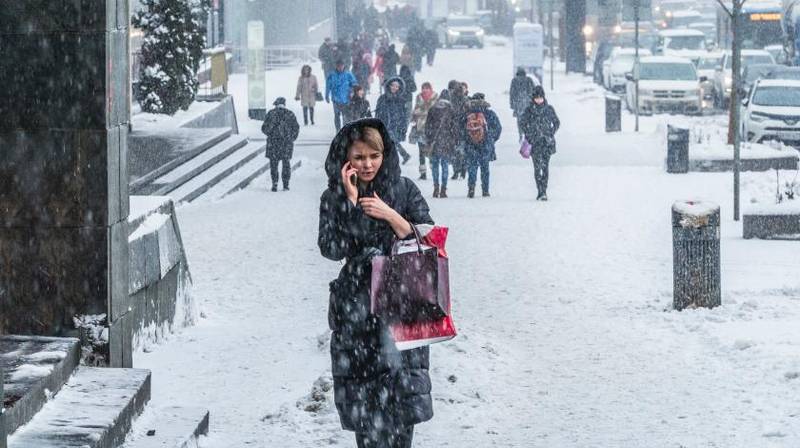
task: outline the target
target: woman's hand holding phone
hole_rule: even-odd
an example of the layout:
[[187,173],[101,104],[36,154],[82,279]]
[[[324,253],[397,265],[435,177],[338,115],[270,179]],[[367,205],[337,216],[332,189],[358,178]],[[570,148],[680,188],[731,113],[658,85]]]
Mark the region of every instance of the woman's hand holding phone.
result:
[[353,205],[357,205],[358,201],[357,176],[357,169],[353,168],[349,161],[343,165],[342,170],[341,169],[342,180],[347,198]]

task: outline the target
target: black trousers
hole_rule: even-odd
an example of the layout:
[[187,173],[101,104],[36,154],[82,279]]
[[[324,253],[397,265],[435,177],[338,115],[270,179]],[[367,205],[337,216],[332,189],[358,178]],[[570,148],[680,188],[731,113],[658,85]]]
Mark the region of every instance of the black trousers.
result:
[[282,158],[270,158],[270,173],[273,186],[277,186],[279,179],[279,169],[278,165],[282,162],[282,170],[281,175],[283,182],[283,187],[288,187],[291,176],[291,159]]
[[536,184],[539,196],[546,194],[549,180],[549,163],[551,155],[550,150],[545,150],[543,151],[537,151],[532,154],[532,158],[534,166],[534,171]]
[[340,104],[333,102],[334,114],[334,120],[335,128],[337,132],[342,128],[343,122],[346,122],[346,117],[345,117],[347,110],[348,104]]
[[308,125],[309,121],[309,114],[310,116],[310,121],[313,126],[314,122],[314,108],[312,107],[303,107],[303,112],[304,124]]
[[413,436],[414,427],[411,426],[396,433],[386,433],[370,434],[356,433],[357,448],[411,448]]

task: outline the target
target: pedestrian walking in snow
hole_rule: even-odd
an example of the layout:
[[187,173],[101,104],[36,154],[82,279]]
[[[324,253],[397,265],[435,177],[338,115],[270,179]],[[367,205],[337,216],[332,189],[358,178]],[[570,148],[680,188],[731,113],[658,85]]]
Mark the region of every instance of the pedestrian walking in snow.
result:
[[325,81],[328,77],[335,69],[336,54],[336,49],[335,45],[330,38],[325,38],[323,43],[318,50],[318,57],[322,65]]
[[[431,84],[425,81],[422,85],[421,93],[416,96],[416,103],[411,118],[412,123],[411,134],[418,145],[419,153],[419,164],[420,180],[427,180],[426,158],[430,158],[430,146],[427,140],[425,131],[427,118],[430,110],[438,99],[438,95],[434,91]],[[414,143],[411,138],[409,138],[410,143]]]
[[412,67],[414,62],[414,56],[411,48],[407,43],[401,51],[399,59],[399,65],[404,66]]
[[408,120],[412,116],[414,95],[417,90],[417,86],[415,81],[414,74],[410,67],[406,65],[401,66],[399,77],[404,81],[404,91],[403,96],[405,103]]
[[426,140],[429,144],[431,152],[430,160],[432,176],[434,187],[433,198],[447,198],[447,192],[449,160],[454,152],[456,144],[460,137],[455,120],[455,115],[452,104],[449,100],[449,90],[444,89],[433,107],[429,110],[425,126],[425,132]]
[[304,125],[308,125],[310,117],[310,123],[314,126],[314,113],[316,102],[321,96],[317,79],[312,73],[312,68],[308,65],[304,65],[301,70],[301,75],[298,80],[295,99],[296,101],[300,101],[303,111]]
[[499,139],[502,131],[502,127],[498,117],[481,93],[476,93],[472,99],[467,102],[461,128],[464,134],[465,148],[465,156],[468,172],[468,198],[474,198],[478,169],[481,173],[481,184],[483,197],[490,197],[490,162],[496,160],[495,144]]
[[345,70],[344,62],[340,60],[336,62],[336,69],[328,78],[326,84],[326,92],[325,99],[329,104],[332,96],[333,101],[334,115],[334,123],[337,131],[341,128],[345,113],[348,106],[352,89],[358,83],[352,73]]
[[344,69],[347,71],[350,71],[352,59],[352,53],[351,46],[343,36],[338,41],[335,48],[334,56],[336,61],[342,61],[345,65]]
[[278,97],[273,104],[275,107],[267,113],[266,117],[261,129],[266,137],[266,157],[269,158],[272,187],[273,192],[277,191],[279,179],[279,170],[278,165],[282,164],[281,177],[284,191],[288,191],[291,174],[291,161],[293,154],[294,143],[299,134],[299,124],[294,113],[286,108],[286,98]]
[[404,92],[405,86],[403,80],[398,77],[387,79],[384,95],[379,96],[375,111],[375,117],[382,121],[386,127],[393,141],[395,147],[401,156],[403,164],[407,163],[411,157],[402,145],[401,142],[405,141],[408,127],[408,121],[409,117],[406,109]]
[[397,76],[397,66],[400,62],[400,57],[396,51],[394,44],[390,44],[383,55],[382,68],[384,79],[390,79]]
[[398,157],[393,147],[394,143],[383,123],[375,119],[364,119],[346,125],[335,137],[325,163],[329,186],[321,196],[318,243],[321,254],[330,260],[345,261],[337,279],[330,283],[330,297],[328,319],[332,333],[330,345],[335,404],[344,430],[354,431],[358,447],[411,448],[414,426],[433,418],[431,391],[429,350],[428,346],[401,352],[397,350],[386,323],[370,313],[370,286],[371,260],[374,255],[390,254],[395,240],[413,237],[412,225],[433,224],[428,205],[418,189],[410,179],[402,177]]
[[521,124],[521,119],[526,109],[531,102],[534,88],[536,84],[531,77],[527,75],[524,68],[519,68],[511,82],[510,91],[510,106],[513,111],[513,115],[517,121],[517,125],[520,141],[523,136]]
[[[451,80],[448,85],[449,94],[454,116],[454,122],[457,126],[462,120],[468,99],[465,93],[465,84],[456,80]],[[464,156],[464,147],[465,143],[463,139],[463,133],[459,131],[455,149],[450,159],[453,169],[453,175],[451,180],[455,180],[461,177],[462,179],[466,177],[467,168]]]
[[371,108],[369,101],[366,97],[366,93],[363,87],[358,85],[353,88],[350,102],[348,106],[348,110],[346,122],[348,123],[354,121],[364,118],[372,117]]
[[547,190],[549,179],[549,165],[550,157],[556,153],[556,146],[555,135],[560,126],[560,121],[553,107],[546,101],[544,89],[540,86],[536,86],[533,91],[532,100],[522,116],[521,124],[525,137],[531,145],[531,150],[534,167],[536,184],[538,192],[537,200],[547,201]]
[[424,40],[424,51],[426,55],[426,61],[428,66],[432,66],[434,62],[435,58],[436,52],[439,46],[439,39],[438,34],[434,29],[430,29],[425,31]]

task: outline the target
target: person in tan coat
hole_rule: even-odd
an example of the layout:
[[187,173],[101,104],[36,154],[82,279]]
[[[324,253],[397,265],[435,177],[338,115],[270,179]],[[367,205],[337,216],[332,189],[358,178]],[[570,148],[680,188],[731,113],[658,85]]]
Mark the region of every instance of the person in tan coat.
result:
[[295,100],[301,102],[303,113],[304,125],[309,125],[309,118],[312,125],[314,125],[314,110],[316,103],[321,95],[318,84],[317,78],[312,73],[312,68],[308,65],[304,65],[301,70],[301,75],[298,80]]

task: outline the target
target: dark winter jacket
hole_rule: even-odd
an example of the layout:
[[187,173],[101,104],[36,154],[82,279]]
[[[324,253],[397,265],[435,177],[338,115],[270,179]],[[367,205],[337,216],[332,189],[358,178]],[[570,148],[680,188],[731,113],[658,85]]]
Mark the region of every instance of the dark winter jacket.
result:
[[[409,117],[408,117],[404,92],[405,88],[405,84],[401,78],[397,77],[386,80],[384,86],[385,93],[379,97],[375,110],[375,117],[382,121],[388,130],[389,134],[395,143],[403,142],[406,138]],[[400,89],[396,94],[392,94],[389,89],[389,84],[397,80],[400,84]]]
[[348,71],[344,71],[340,72],[336,70],[331,72],[326,81],[326,100],[330,100],[332,96],[333,102],[337,104],[348,104],[353,86],[357,85],[357,81],[352,73]]
[[346,118],[347,122],[349,122],[364,118],[368,118],[372,117],[371,106],[369,102],[366,98],[362,98],[355,96],[350,100],[347,110]]
[[560,121],[553,107],[546,100],[542,105],[538,105],[533,102],[531,102],[525,111],[520,122],[522,131],[531,146],[534,153],[548,151],[553,155],[556,151],[556,147],[555,134],[560,126]]
[[510,90],[510,106],[516,115],[521,116],[531,101],[533,90],[535,86],[534,80],[523,72],[518,74],[512,79]]
[[432,419],[433,414],[428,347],[398,352],[385,323],[370,313],[369,293],[372,255],[389,253],[396,236],[386,221],[372,219],[346,198],[340,172],[351,144],[365,126],[377,128],[385,141],[384,161],[376,179],[359,195],[371,195],[374,191],[391,207],[412,224],[432,224],[428,206],[415,184],[400,174],[399,157],[385,127],[377,119],[364,119],[345,125],[333,141],[325,164],[329,186],[321,196],[318,245],[323,256],[334,261],[346,261],[338,277],[330,286],[329,325],[333,332],[330,346],[334,384],[334,399],[343,429],[362,432],[380,429],[391,432]]
[[[502,131],[502,127],[499,119],[495,112],[490,109],[491,105],[484,100],[475,99],[467,102],[464,108],[464,112],[460,122],[460,128],[465,146],[465,155],[468,159],[487,158],[490,160],[496,160],[495,144],[499,139]],[[486,135],[482,144],[478,145],[474,144],[469,137],[467,131],[467,122],[468,116],[473,113],[483,113],[487,124]]]
[[443,157],[448,159],[451,157],[457,142],[460,137],[460,133],[456,122],[452,105],[449,100],[440,98],[429,111],[426,121],[425,132],[426,139],[431,145],[431,150],[433,155]]
[[397,76],[397,66],[399,63],[400,57],[395,48],[394,43],[388,47],[387,51],[383,54],[383,64],[382,66],[384,75],[384,79],[389,79]]
[[267,138],[266,149],[266,157],[270,158],[285,159],[291,159],[293,155],[294,141],[298,138],[299,132],[299,124],[294,113],[283,106],[278,106],[268,112],[261,129]]
[[402,79],[405,85],[403,97],[406,103],[412,103],[414,98],[414,94],[417,90],[417,87],[412,70],[407,66],[403,65],[405,66],[401,66],[400,73],[399,77]]
[[319,58],[322,63],[324,72],[328,73],[335,70],[335,47],[331,44],[323,43],[319,49],[318,54]]

